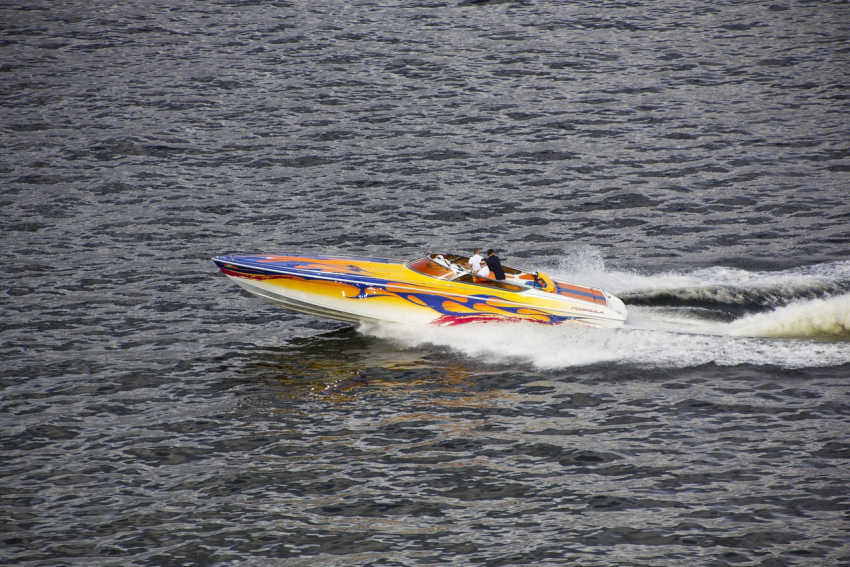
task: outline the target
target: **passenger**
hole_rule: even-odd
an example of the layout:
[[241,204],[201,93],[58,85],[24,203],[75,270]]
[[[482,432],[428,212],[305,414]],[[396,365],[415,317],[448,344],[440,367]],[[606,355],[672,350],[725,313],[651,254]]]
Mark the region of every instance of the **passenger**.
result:
[[473,272],[477,272],[480,266],[480,262],[483,258],[481,255],[481,248],[475,248],[473,256],[470,257],[468,262],[465,267],[469,270]]
[[476,272],[475,272],[477,276],[485,277],[489,277],[490,273],[490,269],[489,268],[486,260],[482,259],[481,258],[478,268]]
[[486,262],[493,277],[497,280],[505,280],[506,277],[499,258],[494,249],[489,249],[487,252],[487,257]]

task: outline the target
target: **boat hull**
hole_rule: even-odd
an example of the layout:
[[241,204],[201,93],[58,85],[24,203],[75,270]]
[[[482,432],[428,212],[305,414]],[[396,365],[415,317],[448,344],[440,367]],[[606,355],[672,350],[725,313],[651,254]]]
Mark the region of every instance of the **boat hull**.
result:
[[486,321],[530,321],[548,324],[565,323],[597,327],[619,327],[627,318],[625,307],[619,299],[600,290],[557,281],[558,289],[564,294],[550,293],[517,283],[491,287],[443,279],[415,271],[403,263],[374,258],[327,256],[271,255],[248,254],[217,257],[213,259],[224,274],[248,292],[267,301],[296,312],[354,323],[372,321],[450,325]]

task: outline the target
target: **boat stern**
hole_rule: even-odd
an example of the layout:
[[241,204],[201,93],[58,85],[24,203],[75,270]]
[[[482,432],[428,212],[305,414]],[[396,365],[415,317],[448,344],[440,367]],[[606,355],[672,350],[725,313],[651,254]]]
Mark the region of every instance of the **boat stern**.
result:
[[615,312],[615,313],[621,317],[621,322],[624,323],[628,320],[628,312],[626,307],[623,301],[617,297],[604,291],[607,302],[608,308]]

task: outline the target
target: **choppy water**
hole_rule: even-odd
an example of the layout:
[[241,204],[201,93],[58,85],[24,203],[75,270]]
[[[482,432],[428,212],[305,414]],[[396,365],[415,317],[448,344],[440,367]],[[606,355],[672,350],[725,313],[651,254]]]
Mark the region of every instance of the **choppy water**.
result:
[[[0,192],[3,250],[0,392],[0,563],[11,565],[850,565],[850,409],[850,105],[850,11],[843,2],[129,2],[34,1],[0,5]],[[247,296],[217,273],[209,257],[230,252],[340,253],[406,259],[437,250],[466,252],[474,246],[498,247],[504,262],[603,287],[626,300],[632,319],[624,330],[598,330],[516,324],[432,328],[348,325],[285,312]]]

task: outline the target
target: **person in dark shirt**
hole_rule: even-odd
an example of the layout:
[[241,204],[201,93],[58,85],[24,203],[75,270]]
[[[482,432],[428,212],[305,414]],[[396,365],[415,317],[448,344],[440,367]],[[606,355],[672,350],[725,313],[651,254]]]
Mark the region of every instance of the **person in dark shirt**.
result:
[[487,252],[487,257],[486,262],[490,270],[491,276],[498,280],[505,280],[505,275],[499,258],[494,249],[489,249]]

